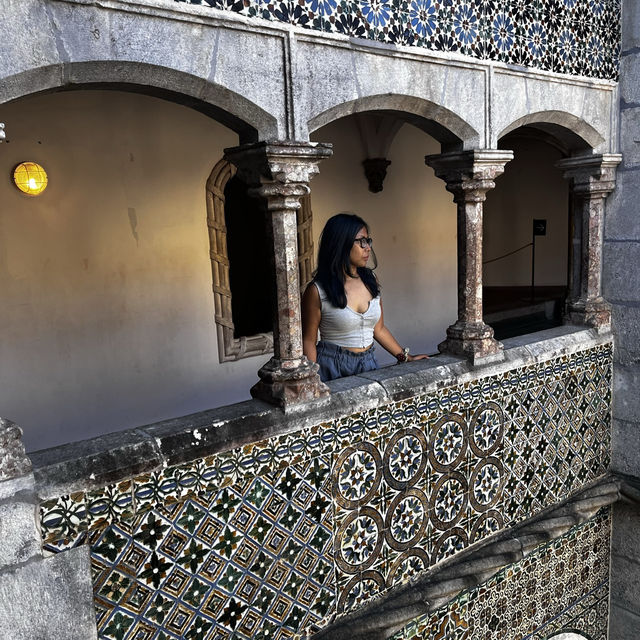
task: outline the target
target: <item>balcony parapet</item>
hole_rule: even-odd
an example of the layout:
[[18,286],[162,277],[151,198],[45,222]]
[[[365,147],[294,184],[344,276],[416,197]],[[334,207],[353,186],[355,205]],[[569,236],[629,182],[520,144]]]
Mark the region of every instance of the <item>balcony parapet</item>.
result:
[[463,384],[519,367],[536,364],[551,358],[571,354],[590,346],[609,344],[612,336],[583,327],[566,325],[544,331],[504,340],[504,360],[480,368],[472,366],[462,357],[440,354],[428,360],[396,365],[359,375],[328,382],[331,392],[329,397],[297,407],[285,416],[281,410],[259,400],[254,399],[218,408],[35,452],[28,454],[33,464],[39,495],[44,499],[71,493],[90,491],[145,473],[149,473],[233,450],[269,438],[288,435],[319,424],[334,421],[358,411],[368,411],[422,394],[432,393],[459,383]]
[[[244,637],[250,637],[255,624],[286,627],[286,633],[313,634],[326,626],[498,533],[509,530],[581,491],[607,474],[610,456],[612,335],[566,326],[505,341],[504,360],[473,369],[466,361],[449,355],[395,366],[332,382],[332,395],[285,412],[256,400],[33,454],[44,552],[57,554],[88,545],[91,551],[100,633],[131,620],[131,611],[100,595],[125,569],[143,592],[164,601],[193,580],[218,596],[198,613],[203,622],[227,633],[236,631],[237,617],[246,613]],[[280,602],[271,613],[261,611],[259,603],[277,589]],[[249,591],[235,589],[239,579]],[[293,612],[280,620],[279,610]],[[192,598],[187,590],[178,597]]]
[[[618,78],[620,39],[620,3],[605,0],[594,2],[582,0],[561,2],[537,10],[534,5],[513,0],[499,3],[485,3],[482,9],[470,2],[451,6],[431,0],[411,0],[399,6],[389,0],[360,0],[354,3],[343,0],[290,0],[267,2],[259,0],[189,0],[189,4],[234,13],[264,21],[279,22],[329,34],[338,34],[393,46],[418,47],[448,54],[460,54],[470,57],[572,75],[614,80]],[[173,0],[184,5],[187,0]]]

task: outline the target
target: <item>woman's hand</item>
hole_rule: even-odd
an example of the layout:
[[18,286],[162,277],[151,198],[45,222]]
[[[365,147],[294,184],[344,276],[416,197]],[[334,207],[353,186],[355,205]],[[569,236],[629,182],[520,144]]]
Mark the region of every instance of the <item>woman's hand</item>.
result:
[[430,359],[428,358],[431,357],[426,354],[417,354],[415,355],[409,354],[407,358],[407,361],[421,360],[426,359]]

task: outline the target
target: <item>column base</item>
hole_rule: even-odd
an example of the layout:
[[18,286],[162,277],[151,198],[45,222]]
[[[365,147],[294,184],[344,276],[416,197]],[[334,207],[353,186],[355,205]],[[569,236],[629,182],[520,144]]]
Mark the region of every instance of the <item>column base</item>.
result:
[[495,339],[493,329],[484,323],[465,323],[458,321],[447,329],[447,339],[438,345],[439,352],[466,357],[474,366],[502,360],[504,358],[503,345]]
[[564,319],[566,324],[573,324],[589,326],[603,333],[611,330],[611,306],[602,296],[591,300],[585,300],[581,299],[569,301]]
[[298,362],[297,366],[284,368],[282,361],[274,357],[269,360],[257,373],[261,380],[250,389],[252,397],[277,405],[285,409],[289,406],[300,404],[328,396],[330,392],[328,387],[321,381],[318,372],[318,365],[310,361],[304,355]]

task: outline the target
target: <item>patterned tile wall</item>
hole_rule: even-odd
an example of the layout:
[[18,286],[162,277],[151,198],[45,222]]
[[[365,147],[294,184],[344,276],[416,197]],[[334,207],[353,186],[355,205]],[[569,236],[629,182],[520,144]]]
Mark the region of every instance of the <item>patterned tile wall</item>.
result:
[[97,491],[69,495],[41,503],[44,549],[52,553],[82,544],[91,545],[99,637],[118,640],[286,638],[324,626],[336,615],[349,610],[488,535],[520,521],[566,497],[607,471],[609,456],[612,347],[610,343],[573,354],[484,377],[192,462],[130,479]]
[[544,640],[557,633],[564,631],[580,632],[592,640],[607,640],[609,587],[610,522],[610,508],[604,508],[590,521],[569,531],[566,535],[537,549],[522,561],[506,568],[487,582],[458,596],[455,600],[429,615],[416,619],[390,640],[504,640]]
[[399,45],[418,46],[433,50],[457,52],[469,56],[563,73],[616,80],[618,76],[620,38],[620,0],[176,0],[240,13],[248,16],[294,24],[318,31],[332,32]]

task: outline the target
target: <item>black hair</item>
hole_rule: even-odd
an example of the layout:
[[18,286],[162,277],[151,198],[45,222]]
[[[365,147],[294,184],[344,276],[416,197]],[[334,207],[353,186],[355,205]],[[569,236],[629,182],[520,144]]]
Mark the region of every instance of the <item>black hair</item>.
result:
[[[364,226],[369,234],[369,227],[365,221],[357,215],[349,213],[339,213],[330,218],[325,225],[321,235],[318,254],[318,267],[314,278],[322,287],[332,305],[339,308],[346,308],[347,302],[344,284],[344,280],[351,272],[350,253],[357,234]],[[378,296],[380,291],[380,285],[372,269],[365,267],[357,267],[358,274],[369,291],[374,298]],[[375,268],[375,254],[372,253]]]

